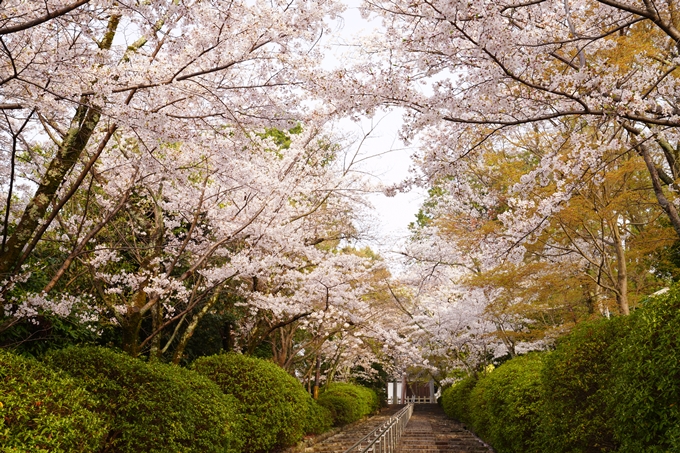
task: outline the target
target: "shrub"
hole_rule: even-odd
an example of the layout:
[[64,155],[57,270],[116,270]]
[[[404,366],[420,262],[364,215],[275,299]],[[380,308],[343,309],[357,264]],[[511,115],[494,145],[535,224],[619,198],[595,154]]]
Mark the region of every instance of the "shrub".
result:
[[95,404],[93,398],[70,377],[57,373],[37,361],[17,356],[4,350],[0,350],[0,444],[4,447],[3,451],[22,452],[48,452],[61,453],[98,451],[103,442],[107,429],[103,419],[89,409]]
[[626,333],[627,317],[619,317],[611,320],[604,319],[579,325],[568,335],[559,341],[555,351],[547,355],[542,375],[543,401],[541,412],[541,426],[537,437],[544,451],[559,453],[589,451],[603,452],[616,450],[611,414],[607,404],[606,395],[611,384],[612,372],[612,350]]
[[231,353],[199,358],[193,363],[192,368],[197,372],[211,379],[226,393],[232,394],[239,402],[239,408],[244,420],[241,431],[244,441],[244,452],[266,452],[278,447],[284,447],[296,444],[303,437],[308,408],[308,394],[299,382],[275,364],[261,359]]
[[354,376],[354,383],[363,387],[373,390],[378,397],[379,407],[384,407],[388,405],[387,399],[388,395],[387,387],[389,382],[391,381],[390,376],[385,370],[382,364],[373,362],[368,370],[363,366],[358,366],[352,369],[352,373]]
[[499,453],[541,451],[534,448],[532,436],[539,423],[538,411],[540,403],[541,385],[540,374],[543,364],[543,354],[533,353],[513,358],[480,379],[470,394],[470,420],[476,433],[493,445]]
[[358,420],[362,417],[355,399],[351,395],[340,393],[322,393],[319,397],[319,404],[328,410],[331,415],[333,426],[343,426]]
[[330,410],[323,406],[322,406],[316,401],[310,397],[307,398],[307,416],[305,420],[304,431],[305,434],[320,434],[328,431],[331,429],[333,422],[333,418]]
[[477,382],[476,376],[469,376],[449,387],[444,390],[441,397],[441,404],[444,410],[449,417],[465,423],[470,423],[469,417],[470,409],[470,395]]
[[615,351],[614,363],[615,375],[609,397],[614,413],[614,432],[621,443],[620,452],[629,453],[680,451],[680,336],[680,287],[676,286],[665,294],[650,298],[630,316],[631,325],[628,334]]
[[318,402],[329,410],[333,418],[333,424],[336,426],[342,426],[351,423],[377,411],[380,405],[379,398],[373,390],[357,385],[346,383],[334,383],[327,386],[320,394]]
[[123,354],[102,348],[69,348],[49,354],[47,362],[67,372],[81,381],[86,389],[98,397],[97,411],[110,419],[111,429],[106,440],[106,450],[118,452],[146,452],[153,453],[176,452],[213,452],[240,451],[234,435],[238,419],[235,409],[235,400],[221,392],[214,383],[196,373],[176,366],[157,363],[150,364]]
[[630,316],[584,323],[558,342],[555,351],[514,358],[475,383],[472,379],[464,380],[444,392],[443,405],[448,415],[470,423],[478,434],[492,444],[499,453],[514,452],[549,452],[562,453],[593,452],[656,453],[680,451],[680,335],[680,284],[665,294],[648,299]]

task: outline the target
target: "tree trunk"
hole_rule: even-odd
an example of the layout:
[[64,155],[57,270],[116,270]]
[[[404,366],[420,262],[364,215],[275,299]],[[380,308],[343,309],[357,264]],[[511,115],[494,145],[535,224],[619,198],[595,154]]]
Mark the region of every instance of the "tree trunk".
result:
[[[151,309],[152,325],[152,332],[158,331],[163,323],[163,318],[162,307],[160,302],[153,305]],[[161,350],[161,335],[157,334],[152,338],[149,354],[149,361],[159,360],[162,353]]]
[[316,401],[317,400],[319,395],[320,373],[321,369],[321,361],[319,356],[317,356],[316,361],[316,370],[313,391],[313,397]]
[[617,289],[616,297],[620,312],[623,315],[629,315],[629,313],[627,279],[627,270],[625,249],[619,230],[618,219],[614,219],[611,226],[614,238],[614,242],[617,261],[617,279],[616,283]]
[[5,250],[0,253],[0,275],[9,275],[13,273],[24,248],[28,244],[53,201],[66,176],[71,170],[84,150],[95,128],[99,121],[100,115],[98,108],[82,104],[77,110],[70,130],[61,147],[51,162],[41,181],[35,194],[26,207],[13,234],[8,239]]
[[[52,204],[61,185],[84,151],[100,120],[100,107],[89,105],[87,96],[81,96],[80,103],[72,120],[71,125],[59,149],[42,176],[36,192],[26,207],[13,234],[9,237],[5,248],[0,251],[0,277],[8,277],[17,271],[18,265],[24,250],[31,240],[47,211]],[[120,19],[120,15],[112,15],[109,19],[106,33],[99,45],[102,50],[110,50]]]
[[139,335],[141,327],[142,316],[138,308],[134,307],[129,308],[124,321],[121,325],[123,334],[122,339],[122,350],[133,357],[137,357],[139,354]]
[[175,364],[179,364],[185,349],[197,326],[200,321],[218,301],[221,290],[221,287],[218,287],[213,296],[202,308],[199,312],[194,315],[179,341],[174,353],[172,362]]
[[128,307],[127,312],[121,324],[123,336],[122,341],[122,349],[127,353],[133,357],[137,357],[140,352],[139,343],[139,338],[143,315],[141,308],[145,305],[146,299],[146,294],[143,290],[139,290],[133,297],[133,301],[132,305]]
[[289,372],[292,365],[291,356],[293,348],[293,339],[295,332],[295,328],[296,324],[290,324],[279,328],[271,334],[273,337],[271,343],[274,362],[282,368]]
[[680,237],[680,215],[675,207],[666,197],[663,191],[663,187],[661,183],[659,175],[648,148],[645,144],[639,144],[637,147],[639,153],[643,158],[651,177],[653,189],[656,197],[659,204],[667,215],[678,237]]
[[222,342],[222,349],[226,351],[232,351],[234,348],[234,340],[232,332],[232,321],[225,321],[221,332]]

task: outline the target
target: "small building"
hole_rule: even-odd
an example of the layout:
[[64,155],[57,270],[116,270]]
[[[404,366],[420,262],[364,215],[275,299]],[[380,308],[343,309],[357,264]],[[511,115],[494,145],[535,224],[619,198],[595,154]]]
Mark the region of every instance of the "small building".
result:
[[405,404],[410,402],[415,403],[436,403],[439,396],[439,389],[436,389],[434,382],[431,378],[429,382],[419,381],[409,382],[405,375],[401,382],[394,381],[387,384],[387,388],[388,404]]

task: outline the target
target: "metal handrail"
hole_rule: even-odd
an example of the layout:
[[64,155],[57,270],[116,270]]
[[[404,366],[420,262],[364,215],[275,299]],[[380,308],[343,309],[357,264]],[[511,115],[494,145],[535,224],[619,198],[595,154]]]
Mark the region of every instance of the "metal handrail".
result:
[[415,404],[422,403],[434,403],[437,401],[433,401],[433,399],[429,396],[409,396],[411,397],[406,397],[406,402],[411,403],[417,403]]
[[[385,422],[369,433],[345,451],[343,453],[349,453],[353,452],[360,453],[372,452],[391,453],[395,451],[398,442],[413,412],[413,404],[409,403],[403,408]],[[365,447],[361,447],[363,443],[367,443]]]
[[436,398],[433,396],[408,396],[403,399],[403,401],[401,397],[393,397],[388,399],[389,402],[390,400],[393,404],[397,404],[402,402],[406,403],[410,403],[421,404],[419,403],[431,404],[436,403]]

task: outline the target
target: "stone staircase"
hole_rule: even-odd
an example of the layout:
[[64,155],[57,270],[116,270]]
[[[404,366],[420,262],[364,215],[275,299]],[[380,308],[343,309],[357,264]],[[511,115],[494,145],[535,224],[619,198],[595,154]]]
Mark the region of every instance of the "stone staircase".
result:
[[[414,412],[400,441],[396,453],[493,453],[492,449],[475,436],[460,423],[449,419],[437,404],[415,404]],[[339,433],[303,450],[309,453],[342,453],[360,439],[373,430],[404,406],[400,405],[383,409],[380,414],[349,426]]]
[[492,449],[464,427],[461,423],[449,419],[440,407],[436,404],[416,404],[413,414],[400,441],[397,453],[493,453]]
[[383,408],[379,414],[362,421],[354,423],[344,428],[341,432],[318,443],[310,447],[304,449],[305,452],[322,453],[341,453],[352,446],[359,440],[371,432],[405,406],[401,405],[392,405],[386,408]]

